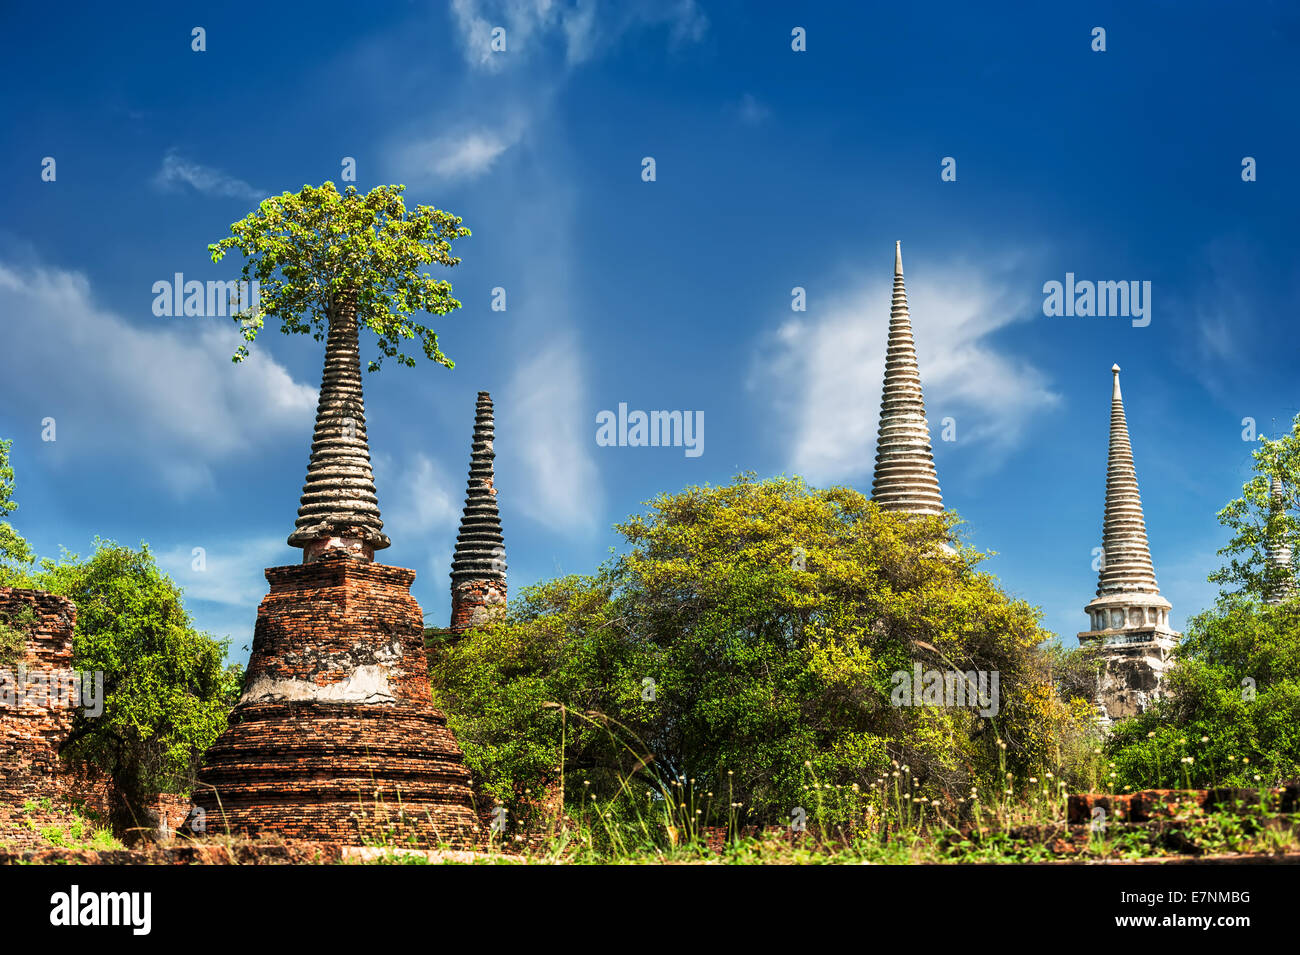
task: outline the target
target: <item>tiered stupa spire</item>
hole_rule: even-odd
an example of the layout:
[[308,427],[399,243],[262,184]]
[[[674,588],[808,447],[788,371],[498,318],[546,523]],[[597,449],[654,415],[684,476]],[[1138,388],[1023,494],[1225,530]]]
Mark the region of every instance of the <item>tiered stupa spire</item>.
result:
[[900,242],[896,242],[893,293],[878,434],[876,462],[871,496],[882,509],[936,515],[943,512],[942,497],[934,463],[904,282]]
[[304,549],[303,563],[317,559],[324,551],[338,549],[372,559],[374,551],[390,546],[390,539],[383,534],[366,432],[358,337],[357,303],[354,294],[337,296],[330,316],[323,373],[310,458],[295,528],[287,543]]
[[1283,484],[1275,474],[1270,481],[1270,516],[1274,525],[1270,530],[1270,539],[1267,545],[1267,573],[1277,579],[1270,580],[1267,591],[1266,604],[1280,604],[1291,598],[1296,590],[1292,560],[1292,550],[1284,535],[1276,526],[1277,521],[1285,511],[1285,497]]
[[1078,634],[1080,642],[1101,648],[1103,663],[1096,698],[1106,722],[1139,714],[1161,695],[1162,679],[1171,662],[1171,653],[1180,635],[1169,627],[1170,602],[1160,595],[1151,557],[1119,379],[1120,367],[1113,365],[1109,447],[1102,546],[1096,597],[1085,607],[1090,619],[1090,630]]
[[1097,597],[1115,594],[1159,594],[1150,552],[1123,403],[1119,377],[1120,369],[1117,364],[1111,368],[1113,374],[1110,436],[1103,538],[1103,553]]
[[451,630],[458,632],[486,625],[505,609],[507,592],[505,551],[494,477],[494,416],[492,400],[488,392],[478,392],[466,501],[451,567],[452,591],[452,609]]
[[242,695],[229,716],[227,729],[206,752],[193,799],[227,833],[357,845],[380,837],[429,846],[448,843],[468,848],[480,845],[482,833],[461,749],[431,697],[422,610],[409,592],[416,572],[375,562],[373,552],[389,545],[379,514],[366,435],[360,371],[356,298],[336,300],[330,314],[325,363],[309,467],[291,545],[305,549],[303,563],[266,569],[270,590],[258,610]]

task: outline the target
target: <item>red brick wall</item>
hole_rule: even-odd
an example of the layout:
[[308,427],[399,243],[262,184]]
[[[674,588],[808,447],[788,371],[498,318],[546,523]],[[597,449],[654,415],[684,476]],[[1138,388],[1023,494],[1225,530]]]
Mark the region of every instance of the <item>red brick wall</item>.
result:
[[[52,706],[45,702],[29,700],[10,706],[0,693],[0,802],[15,803],[31,797],[50,795],[57,787],[61,767],[57,750],[70,730],[74,710],[68,705]],[[76,615],[75,606],[70,600],[44,592],[0,587],[0,618],[15,619],[26,608],[34,614],[21,664],[32,674],[70,673],[72,666],[72,641]],[[12,687],[17,676],[17,666],[10,666],[2,679]]]

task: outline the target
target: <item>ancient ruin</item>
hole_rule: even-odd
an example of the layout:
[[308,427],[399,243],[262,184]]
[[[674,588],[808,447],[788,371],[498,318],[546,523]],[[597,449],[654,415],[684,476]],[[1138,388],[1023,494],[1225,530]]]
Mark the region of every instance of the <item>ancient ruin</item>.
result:
[[935,467],[904,283],[900,242],[896,242],[893,290],[878,435],[876,461],[872,487],[872,498],[882,509],[937,516],[944,510]]
[[44,592],[0,587],[0,620],[24,635],[25,645],[11,665],[0,660],[0,805],[18,804],[30,796],[47,796],[59,790],[63,772],[58,751],[73,725],[74,706],[65,698],[34,697],[18,692],[19,670],[23,671],[22,680],[37,676],[35,683],[49,685],[51,679],[63,679],[72,672],[72,656],[76,609],[69,599]]
[[388,545],[378,507],[365,428],[355,300],[344,300],[332,311],[310,463],[291,545],[304,548],[303,564],[267,568],[270,591],[259,608],[243,694],[230,715],[228,729],[208,751],[194,791],[194,803],[206,812],[207,830],[355,844],[388,838],[424,845],[476,846],[481,834],[460,749],[431,700],[421,610],[409,591],[415,572],[373,562],[373,552]]
[[454,636],[486,625],[504,615],[507,597],[505,549],[499,515],[493,465],[495,455],[493,405],[489,392],[478,392],[466,501],[451,567],[452,593],[451,631]]
[[295,528],[287,541],[291,546],[303,548],[303,563],[311,562],[327,549],[339,549],[371,560],[375,551],[390,546],[389,538],[383,534],[366,433],[355,300],[340,302],[330,319],[322,383],[308,469]]
[[1161,695],[1163,677],[1171,664],[1171,654],[1181,635],[1169,627],[1170,603],[1162,597],[1154,574],[1119,381],[1120,367],[1114,364],[1111,406],[1111,418],[1102,547],[1099,563],[1099,582],[1095,598],[1084,608],[1090,619],[1090,630],[1077,634],[1081,645],[1094,648],[1099,657],[1098,681],[1095,698],[1103,725],[1141,713]]
[[1296,589],[1292,559],[1292,550],[1283,533],[1276,526],[1285,509],[1285,495],[1281,480],[1275,474],[1270,481],[1270,521],[1274,526],[1270,539],[1266,547],[1266,557],[1269,571],[1272,577],[1268,584],[1265,602],[1271,605],[1277,605],[1285,602],[1295,595]]

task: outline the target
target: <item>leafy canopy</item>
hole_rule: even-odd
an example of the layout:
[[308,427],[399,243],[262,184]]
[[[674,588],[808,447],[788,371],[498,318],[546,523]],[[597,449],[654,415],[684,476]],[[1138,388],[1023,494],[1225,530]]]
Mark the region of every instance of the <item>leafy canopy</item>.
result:
[[78,709],[72,732],[62,749],[63,755],[98,766],[110,774],[127,799],[139,799],[152,793],[187,791],[202,754],[225,728],[227,715],[243,684],[239,667],[223,668],[226,644],[196,630],[182,603],[180,588],[160,570],[146,544],[135,550],[97,539],[94,554],[84,561],[66,553],[61,561],[43,560],[34,585],[72,599],[78,608],[73,651],[74,667],[84,672],[103,672],[105,709],[98,718],[89,718]]
[[[941,552],[956,517],[914,518],[883,511],[851,488],[811,489],[796,478],[762,481],[743,476],[727,487],[693,487],[654,499],[651,510],[617,527],[630,547],[592,576],[563,578],[527,590],[514,601],[504,623],[470,635],[435,654],[431,681],[482,788],[524,816],[542,790],[554,787],[563,764],[570,799],[632,792],[643,807],[657,786],[648,778],[693,780],[696,792],[713,792],[719,805],[740,802],[747,820],[788,820],[792,805],[815,814],[809,784],[868,787],[906,763],[928,797],[966,798],[972,784],[1003,786],[1002,771],[1059,765],[1066,740],[1087,731],[1089,708],[1073,707],[1056,693],[1039,644],[1047,638],[1035,609],[1002,593],[994,578],[975,569],[982,556],[963,546],[955,557]],[[894,706],[892,674],[926,670],[997,671],[1001,706],[991,719],[962,706]]]
[[[27,542],[12,526],[8,521],[0,521],[0,586],[23,586],[26,578],[26,568],[33,562],[33,555]],[[0,517],[8,516],[19,507],[12,499],[15,477],[9,458],[12,440],[0,440]]]
[[[1295,566],[1272,568],[1267,557],[1270,541],[1290,541],[1294,554],[1300,546],[1297,522],[1293,516],[1300,479],[1300,419],[1297,415],[1291,433],[1276,441],[1265,440],[1253,454],[1255,474],[1243,486],[1243,493],[1219,512],[1219,521],[1234,532],[1228,544],[1218,552],[1230,561],[1208,579],[1223,585],[1217,605],[1189,620],[1185,638],[1175,650],[1176,666],[1169,672],[1166,697],[1137,718],[1118,724],[1108,746],[1121,783],[1131,787],[1273,784],[1300,775],[1300,600],[1295,592],[1281,604],[1271,606],[1264,601],[1284,578],[1295,576]],[[1280,478],[1285,496],[1281,510],[1271,506],[1271,477]]]
[[[1300,558],[1300,522],[1293,515],[1300,503],[1300,418],[1298,414],[1289,433],[1277,441],[1263,440],[1259,448],[1253,452],[1255,475],[1243,485],[1243,493],[1222,509],[1217,516],[1219,521],[1233,532],[1230,541],[1217,553],[1228,558],[1227,564],[1209,576],[1209,581],[1223,585],[1221,593],[1238,593],[1262,598],[1285,577],[1295,577],[1296,559]],[[1273,568],[1268,561],[1269,542],[1283,540],[1291,543],[1293,560],[1291,568]],[[1270,479],[1275,476],[1281,480],[1284,498],[1283,506],[1275,511],[1271,505]]]
[[1174,653],[1178,664],[1169,672],[1167,697],[1138,717],[1116,725],[1110,746],[1121,784],[1134,788],[1224,785],[1258,787],[1300,777],[1300,600],[1292,599],[1273,607],[1248,594],[1235,594],[1221,598],[1216,607],[1189,620],[1186,637]]
[[306,184],[298,194],[286,193],[263,200],[257,210],[231,226],[231,235],[208,248],[215,263],[235,248],[246,257],[241,273],[243,281],[258,281],[257,307],[236,314],[245,341],[232,356],[235,363],[244,360],[267,318],[278,319],[282,334],[310,333],[318,342],[326,336],[330,317],[341,300],[355,298],[359,321],[376,334],[382,357],[369,363],[369,371],[377,370],[386,355],[411,368],[417,361],[402,351],[402,340],[418,339],[425,357],[451,369],[455,364],[440,351],[436,333],[412,317],[418,311],[442,316],[461,306],[447,280],[435,280],[421,269],[429,265],[455,266],[461,260],[451,254],[451,242],[471,234],[459,217],[422,204],[408,211],[402,197],[404,185],[378,186],[363,196],[351,185],[341,195],[330,181],[317,188]]
[[[182,590],[160,570],[146,544],[135,550],[96,538],[94,553],[86,560],[65,552],[61,560],[42,559],[37,566],[26,542],[5,523],[0,530],[0,584],[48,591],[72,599],[77,610],[72,667],[84,673],[102,672],[104,681],[104,712],[92,719],[78,709],[71,733],[61,750],[64,756],[97,766],[112,776],[119,791],[134,801],[158,792],[187,790],[202,754],[225,728],[227,716],[242,687],[241,667],[224,667],[226,644],[196,630],[182,603]],[[0,622],[0,665],[21,658],[32,619],[20,615]],[[12,512],[13,471],[6,458],[10,442],[0,440],[0,514]]]

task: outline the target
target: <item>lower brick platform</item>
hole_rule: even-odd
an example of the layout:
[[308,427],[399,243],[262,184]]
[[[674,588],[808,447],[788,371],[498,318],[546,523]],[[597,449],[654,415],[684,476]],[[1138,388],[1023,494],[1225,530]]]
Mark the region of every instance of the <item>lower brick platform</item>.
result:
[[433,707],[307,702],[241,706],[232,716],[228,731],[208,750],[199,788],[194,791],[194,805],[204,807],[208,833],[238,832],[254,838],[271,832],[284,838],[359,844],[387,841],[406,843],[412,835],[419,845],[478,846],[482,834],[469,797],[470,775],[443,718]]
[[421,610],[408,591],[415,572],[332,553],[310,564],[267,569],[271,590],[259,609],[243,698],[232,712],[226,733],[208,750],[194,795],[195,806],[204,809],[207,832],[353,844],[390,844],[474,848],[484,843],[460,749],[430,697]]

